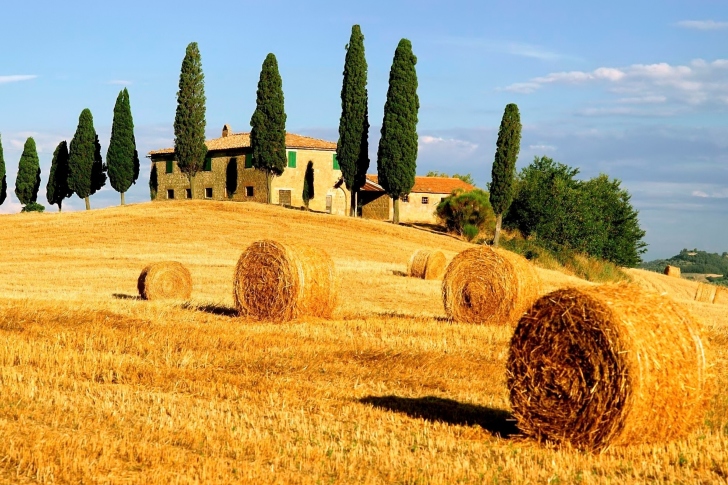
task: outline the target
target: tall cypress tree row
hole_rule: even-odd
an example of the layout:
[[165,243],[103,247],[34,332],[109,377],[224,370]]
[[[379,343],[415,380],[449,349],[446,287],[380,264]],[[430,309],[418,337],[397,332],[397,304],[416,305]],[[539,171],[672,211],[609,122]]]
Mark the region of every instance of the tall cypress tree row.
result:
[[503,215],[509,208],[513,199],[515,171],[515,167],[520,149],[521,129],[520,114],[516,104],[511,103],[506,106],[499,130],[497,141],[497,145],[494,162],[492,168],[492,177],[490,187],[490,202],[496,217],[496,226],[493,244],[498,247]]
[[395,52],[389,80],[389,86],[384,111],[384,116],[377,156],[378,182],[394,200],[394,223],[399,223],[399,208],[400,198],[409,193],[415,181],[418,142],[417,129],[419,102],[417,91],[418,83],[415,67],[417,59],[412,50],[411,41],[402,38]]
[[278,68],[277,60],[274,54],[269,53],[263,63],[257,90],[256,109],[251,118],[251,129],[252,167],[265,172],[267,185],[267,201],[269,205],[272,201],[271,186],[273,177],[282,175],[287,163],[286,154],[285,128],[286,118],[284,107],[284,97],[282,87],[282,81]]
[[59,212],[62,210],[62,203],[64,199],[70,197],[73,193],[68,186],[69,155],[67,143],[64,139],[56,148],[54,152],[48,181],[46,188],[46,196],[49,204],[58,206]]
[[365,183],[365,178],[370,162],[368,154],[368,133],[369,127],[368,116],[367,65],[363,43],[364,38],[359,25],[353,25],[352,31],[346,54],[341,95],[341,103],[342,109],[339,127],[339,137],[336,153],[346,187],[352,193],[350,215],[356,215],[355,195]]
[[106,184],[107,177],[106,173],[107,167],[102,158],[100,142],[97,134],[95,134],[94,147],[94,156],[91,175],[91,188],[90,195],[94,194]]
[[194,177],[202,169],[207,151],[205,143],[205,129],[206,125],[205,110],[204,76],[201,63],[201,56],[196,42],[192,42],[187,47],[185,56],[182,63],[177,98],[177,107],[174,124],[175,143],[174,141],[175,158],[182,173],[186,174],[190,182],[190,187],[194,198]]
[[7,189],[6,170],[5,165],[2,145],[1,136],[0,137],[0,205],[6,200],[7,194]]
[[125,193],[136,180],[135,175],[138,175],[138,156],[135,145],[133,120],[130,105],[128,90],[124,88],[118,95],[114,109],[111,136],[106,158],[110,183],[115,190],[120,193],[121,205],[125,205]]
[[89,109],[84,109],[81,113],[76,131],[70,144],[69,153],[69,168],[68,185],[71,191],[77,195],[85,201],[86,210],[90,210],[89,196],[96,190],[92,190],[92,171],[94,166],[97,149],[97,138],[93,123],[93,118]]
[[37,201],[37,195],[40,184],[40,172],[39,159],[37,153],[36,144],[33,138],[29,137],[26,141],[24,147],[19,163],[16,183],[15,194],[19,200],[25,207]]

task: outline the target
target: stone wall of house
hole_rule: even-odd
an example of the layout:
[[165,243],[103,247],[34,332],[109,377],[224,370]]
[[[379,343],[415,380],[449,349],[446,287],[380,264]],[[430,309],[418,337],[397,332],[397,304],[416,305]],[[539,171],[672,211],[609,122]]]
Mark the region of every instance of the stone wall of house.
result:
[[386,194],[382,192],[360,192],[359,196],[362,209],[361,214],[362,218],[378,220],[391,220],[391,211],[392,199]]
[[442,199],[450,194],[414,193],[409,193],[408,202],[400,201],[400,222],[407,222],[436,223],[439,221],[435,215],[435,209]]

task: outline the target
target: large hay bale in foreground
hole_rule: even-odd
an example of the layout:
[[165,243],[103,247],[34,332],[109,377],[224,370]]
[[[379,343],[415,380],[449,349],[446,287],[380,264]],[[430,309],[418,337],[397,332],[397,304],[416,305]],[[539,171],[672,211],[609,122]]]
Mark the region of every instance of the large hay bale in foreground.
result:
[[665,275],[680,278],[681,276],[681,270],[680,268],[675,266],[667,265],[665,268],[664,273]]
[[715,299],[718,287],[716,285],[701,283],[699,283],[696,292],[695,297],[695,301],[707,303],[713,303]]
[[325,251],[303,245],[282,244],[271,240],[262,240],[253,243],[242,253],[236,266],[234,280],[234,298],[236,307],[241,315],[263,320],[276,321],[287,321],[302,315],[330,318],[336,304],[335,277],[334,263]]
[[485,324],[515,324],[523,313],[539,296],[541,289],[540,278],[529,261],[519,255],[502,249],[480,246],[460,252],[448,266],[443,281],[442,290],[445,309],[448,317],[459,322]]
[[520,320],[512,337],[507,366],[507,378],[512,408],[520,429],[528,436],[557,443],[567,442],[580,449],[599,450],[609,446],[661,442],[682,437],[702,418],[708,398],[706,358],[699,326],[682,306],[667,297],[644,291],[633,285],[605,285],[600,287],[558,290],[540,298]]
[[444,255],[441,251],[436,250],[418,249],[410,258],[408,266],[408,275],[412,277],[430,280],[442,278],[446,267],[446,259]]
[[165,261],[150,264],[143,269],[138,279],[137,285],[140,296],[146,300],[175,299],[186,300],[190,298],[192,291],[192,280],[189,270],[179,262],[171,261]]

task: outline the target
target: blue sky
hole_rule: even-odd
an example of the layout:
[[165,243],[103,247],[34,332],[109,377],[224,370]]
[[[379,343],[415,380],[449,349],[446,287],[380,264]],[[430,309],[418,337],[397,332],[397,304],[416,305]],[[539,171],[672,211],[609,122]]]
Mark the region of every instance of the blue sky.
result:
[[[0,212],[18,212],[20,207],[12,190],[24,139],[33,135],[39,148],[43,181],[38,201],[45,203],[45,186],[53,149],[59,141],[72,138],[81,110],[90,107],[105,155],[116,96],[123,87],[129,88],[140,154],[171,145],[179,70],[187,43],[199,42],[206,81],[208,137],[217,137],[226,122],[236,131],[248,131],[261,64],[268,52],[276,53],[283,81],[289,131],[335,140],[340,112],[340,91],[345,49],[352,24],[362,25],[369,68],[371,171],[376,171],[375,155],[392,56],[400,38],[411,39],[416,56],[420,99],[418,173],[434,170],[472,174],[480,187],[489,182],[498,126],[506,103],[518,103],[524,128],[518,167],[524,166],[539,154],[579,168],[585,178],[602,172],[620,179],[632,195],[650,247],[646,259],[671,256],[684,247],[720,252],[728,250],[728,50],[728,1],[590,1],[478,1],[400,0],[357,2],[267,0],[263,2],[129,1],[119,5],[93,1],[42,1],[4,4],[0,41],[0,125],[10,193]],[[149,159],[143,158],[142,177],[127,194],[127,202],[148,201]],[[118,204],[118,194],[109,186],[90,198],[94,208]],[[63,204],[69,210],[83,209],[83,201],[74,196]]]

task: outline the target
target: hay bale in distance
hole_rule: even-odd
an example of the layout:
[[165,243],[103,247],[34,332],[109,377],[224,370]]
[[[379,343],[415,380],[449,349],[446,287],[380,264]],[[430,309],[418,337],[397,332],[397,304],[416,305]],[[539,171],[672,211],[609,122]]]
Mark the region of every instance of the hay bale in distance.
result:
[[716,285],[701,283],[699,283],[695,296],[695,301],[707,303],[714,303],[715,298],[718,287]]
[[186,300],[191,297],[192,289],[192,279],[189,271],[185,266],[178,262],[172,261],[164,261],[150,264],[143,269],[138,279],[137,285],[140,296],[146,300],[173,299]]
[[410,258],[408,266],[408,275],[412,277],[429,280],[438,279],[442,278],[446,267],[446,259],[444,255],[441,251],[436,250],[418,249]]
[[681,270],[680,268],[675,266],[667,265],[664,270],[664,275],[680,278],[681,276]]
[[728,305],[728,288],[724,287],[717,287],[715,297],[713,303],[715,304]]
[[302,315],[330,318],[336,305],[335,272],[333,261],[325,251],[303,245],[284,244],[270,240],[262,240],[253,243],[242,253],[236,266],[234,280],[234,302],[241,316],[248,316],[256,319],[281,322],[288,321]]
[[442,289],[445,310],[449,318],[459,322],[468,323],[514,325],[523,313],[539,296],[541,289],[541,281],[532,264],[520,255],[502,249],[485,246],[479,246],[459,253],[448,266],[443,280]]
[[520,320],[512,337],[507,365],[507,378],[513,412],[523,433],[534,438],[559,443],[567,442],[580,449],[599,450],[614,445],[664,442],[684,436],[702,418],[708,398],[706,357],[699,326],[682,306],[667,297],[644,291],[633,285],[621,285],[561,289],[540,298]]

